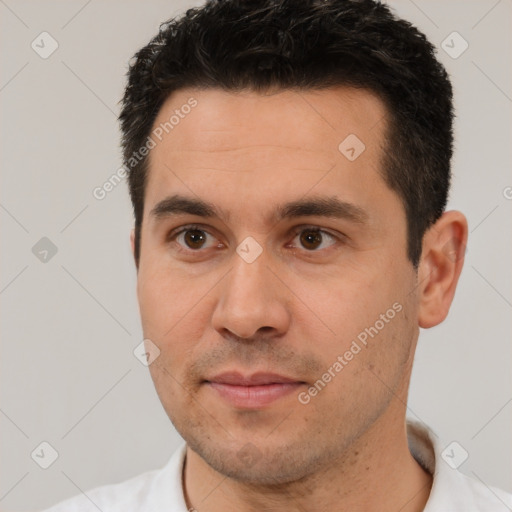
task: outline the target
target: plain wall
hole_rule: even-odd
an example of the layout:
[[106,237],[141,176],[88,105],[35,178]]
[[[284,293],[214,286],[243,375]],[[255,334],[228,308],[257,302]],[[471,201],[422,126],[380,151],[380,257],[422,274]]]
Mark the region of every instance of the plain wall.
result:
[[[2,117],[0,218],[2,231],[1,289],[1,447],[0,510],[38,510],[95,486],[117,482],[165,464],[180,440],[159,402],[146,368],[131,353],[142,340],[129,235],[133,220],[125,182],[118,185],[101,201],[92,193],[121,167],[117,119],[129,58],[157,32],[159,23],[194,5],[188,1],[46,1],[8,0],[0,3],[2,54],[0,97]],[[468,216],[470,233],[465,265],[449,317],[442,325],[421,332],[410,392],[409,415],[430,425],[446,445],[455,440],[470,453],[460,470],[489,484],[512,491],[511,300],[511,106],[511,37],[512,3],[504,1],[400,1],[389,2],[400,15],[417,25],[439,49],[439,56],[453,78],[457,113],[453,187],[448,208],[461,210]],[[45,440],[60,453],[55,463],[44,471],[31,459],[31,452]],[[30,45],[43,30],[51,34],[60,47],[47,59],[41,58]],[[467,50],[455,60],[440,45],[455,30],[470,44]],[[46,236],[58,250],[46,263],[39,260],[31,249]]]

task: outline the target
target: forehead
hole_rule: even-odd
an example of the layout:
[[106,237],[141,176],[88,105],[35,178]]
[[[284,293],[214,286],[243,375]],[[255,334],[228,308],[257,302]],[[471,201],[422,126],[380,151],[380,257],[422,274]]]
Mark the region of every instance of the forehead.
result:
[[[218,89],[181,89],[172,94],[163,104],[154,123],[153,130],[163,127],[162,139],[172,139],[175,145],[174,150],[196,149],[211,152],[233,149],[233,136],[236,135],[236,142],[247,147],[258,145],[318,151],[322,146],[329,151],[350,134],[356,132],[360,138],[369,141],[383,130],[386,111],[384,104],[377,96],[368,90],[345,87],[337,87],[318,90],[283,90],[270,94],[263,94],[252,91],[229,92]],[[191,108],[186,105],[196,102],[196,106]],[[283,130],[290,127],[294,130]]]
[[172,94],[163,104],[154,123],[152,134],[155,144],[149,155],[149,173],[146,190],[145,212],[166,195],[177,192],[184,192],[200,197],[224,197],[231,192],[231,200],[262,209],[268,203],[278,204],[285,194],[291,201],[313,189],[318,192],[336,187],[343,188],[346,200],[378,182],[379,187],[385,186],[379,174],[386,123],[386,109],[380,98],[368,91],[342,87],[312,91],[287,90],[265,95],[251,91],[229,92],[216,89],[183,89]]

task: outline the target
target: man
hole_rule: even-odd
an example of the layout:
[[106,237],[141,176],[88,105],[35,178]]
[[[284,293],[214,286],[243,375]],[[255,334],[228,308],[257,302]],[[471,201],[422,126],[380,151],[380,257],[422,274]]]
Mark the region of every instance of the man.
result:
[[443,462],[435,436],[426,426],[405,419],[408,387],[419,330],[440,324],[448,314],[462,268],[468,228],[463,213],[445,210],[450,180],[453,111],[451,85],[430,44],[414,26],[393,16],[387,7],[373,1],[311,0],[226,0],[209,2],[162,26],[159,34],[137,54],[130,69],[121,116],[124,155],[136,223],[131,239],[138,280],[137,290],[150,372],[162,404],[185,442],[162,470],[149,472],[119,484],[99,488],[55,506],[51,511],[261,511],[378,510],[382,512],[510,510],[512,496],[462,475]]

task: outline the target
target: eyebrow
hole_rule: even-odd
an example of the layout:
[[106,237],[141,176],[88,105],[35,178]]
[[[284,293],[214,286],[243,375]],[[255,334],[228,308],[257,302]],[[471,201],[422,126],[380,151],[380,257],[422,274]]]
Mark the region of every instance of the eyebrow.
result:
[[[273,222],[305,216],[318,216],[332,218],[345,219],[361,225],[367,222],[369,217],[367,212],[357,205],[341,200],[335,196],[314,196],[307,199],[302,199],[289,202],[277,207],[271,215],[269,220]],[[229,222],[230,214],[210,203],[200,199],[178,195],[174,195],[159,201],[150,212],[150,216],[158,220],[178,215],[188,214],[208,218],[218,218]]]

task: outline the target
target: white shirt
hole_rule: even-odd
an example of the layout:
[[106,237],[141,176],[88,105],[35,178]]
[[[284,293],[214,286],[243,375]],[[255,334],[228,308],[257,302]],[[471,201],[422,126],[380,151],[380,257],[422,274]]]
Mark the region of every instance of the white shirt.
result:
[[[188,512],[183,493],[182,482],[182,471],[187,445],[183,443],[176,451],[162,469],[147,472],[118,484],[101,486],[61,502],[43,512],[128,512]],[[407,429],[409,448],[411,453],[421,466],[433,475],[433,483],[429,499],[423,512],[504,512],[512,510],[512,495],[501,490],[491,487],[480,481],[464,475],[444,460],[441,455],[441,448],[432,432],[419,423],[408,420]],[[445,452],[445,460],[454,460],[461,455],[456,453],[457,447],[449,448]]]

